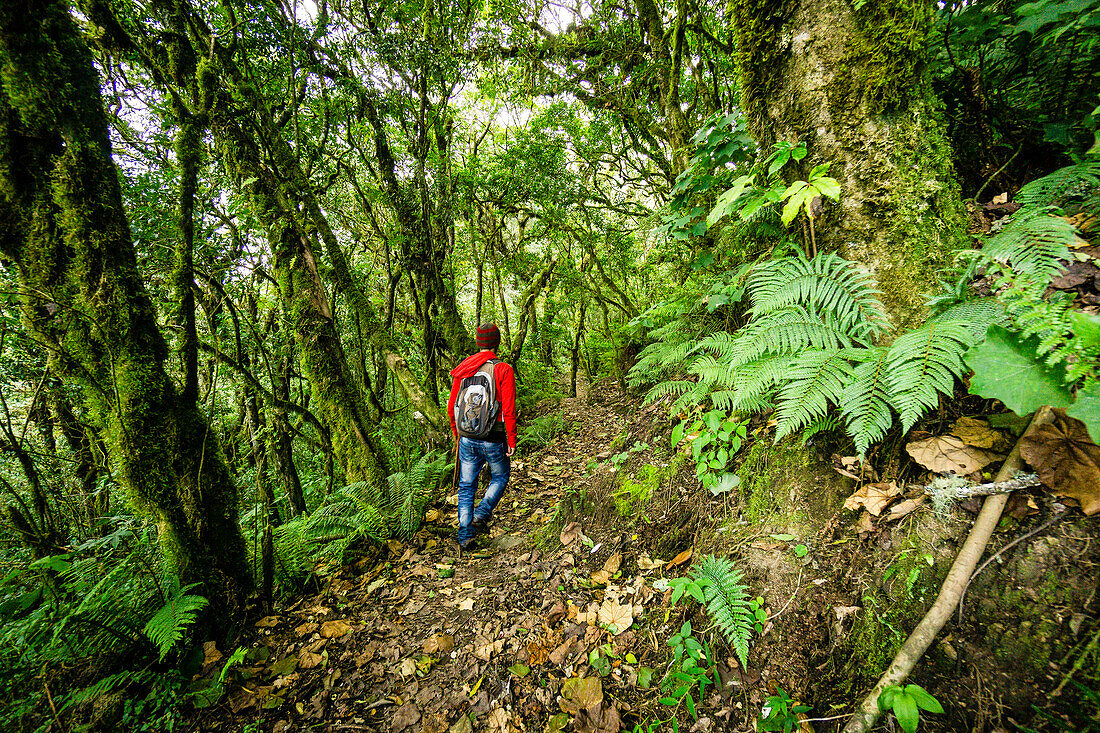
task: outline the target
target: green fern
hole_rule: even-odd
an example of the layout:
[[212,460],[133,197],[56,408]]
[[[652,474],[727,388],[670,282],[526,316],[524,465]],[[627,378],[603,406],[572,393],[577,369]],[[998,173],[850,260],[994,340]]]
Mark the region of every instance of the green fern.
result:
[[205,597],[186,593],[199,584],[195,583],[184,587],[175,587],[166,602],[146,624],[142,632],[151,640],[158,650],[161,662],[182,638],[185,630],[197,621],[199,611],[210,603]]
[[938,406],[940,394],[952,394],[956,378],[960,378],[966,370],[962,358],[963,353],[973,345],[974,339],[966,324],[954,321],[935,322],[900,336],[891,346],[887,354],[887,381],[891,406],[899,412],[903,432],[907,432],[925,412]]
[[411,537],[419,528],[423,515],[423,508],[434,499],[441,479],[450,467],[445,454],[429,453],[423,457],[406,472],[391,475],[388,480],[389,506],[394,508],[398,533],[407,538]]
[[999,263],[1011,265],[1012,269],[1040,281],[1048,281],[1065,268],[1065,260],[1069,259],[1069,245],[1073,242],[1076,232],[1075,227],[1065,218],[1055,215],[1056,210],[1053,206],[1034,209],[1023,209],[997,234],[987,240],[982,250],[982,255]]
[[954,321],[966,324],[974,340],[979,341],[983,339],[990,326],[997,324],[1004,325],[1006,321],[1006,311],[1005,304],[993,297],[984,297],[964,301],[951,306],[938,315],[930,319],[930,323],[938,323]]
[[796,358],[785,375],[788,380],[781,390],[777,410],[777,428],[776,441],[814,422],[825,418],[831,407],[839,403],[845,387],[850,366],[847,352],[843,350],[806,350]]
[[842,330],[860,340],[872,339],[887,331],[889,322],[882,305],[877,296],[881,294],[874,286],[870,274],[854,263],[828,252],[809,260],[803,255],[766,261],[753,269],[747,280],[747,287],[756,317],[793,305],[800,305],[812,312],[829,315]]
[[1027,207],[1055,205],[1062,206],[1068,199],[1093,193],[1100,187],[1100,158],[1093,157],[1087,159],[1079,164],[1062,168],[1044,177],[1028,183],[1016,195],[1016,201]]
[[[927,411],[938,404],[939,395],[953,392],[955,378],[962,374],[962,354],[973,340],[962,308],[913,333],[902,334],[890,349],[874,346],[874,340],[885,333],[888,321],[869,274],[833,253],[809,259],[802,255],[763,262],[746,271],[745,292],[753,307],[750,322],[734,333],[721,331],[699,339],[693,349],[665,349],[659,352],[669,358],[683,358],[680,363],[663,365],[670,371],[695,377],[661,382],[649,390],[647,401],[675,396],[674,409],[695,406],[709,400],[713,407],[732,413],[758,412],[776,405],[777,441],[812,424],[816,429],[837,423],[828,419],[831,411],[839,408],[848,434],[861,454],[887,433],[897,412],[907,430]],[[997,308],[988,308],[987,319],[997,318]]]
[[887,373],[888,359],[888,349],[880,347],[863,351],[860,356],[864,360],[854,370],[850,381],[841,396],[841,410],[845,418],[847,432],[854,442],[859,455],[864,456],[870,445],[882,439],[893,423],[893,418],[890,407],[891,398]]
[[747,659],[753,627],[754,616],[749,604],[747,589],[741,582],[742,574],[734,568],[728,560],[707,554],[693,567],[692,576],[703,592],[707,613],[736,652],[743,668],[747,670]]

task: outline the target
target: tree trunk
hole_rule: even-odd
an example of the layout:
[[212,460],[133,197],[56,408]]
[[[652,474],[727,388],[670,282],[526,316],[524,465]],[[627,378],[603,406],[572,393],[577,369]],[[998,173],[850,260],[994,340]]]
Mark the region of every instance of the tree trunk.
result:
[[855,9],[849,0],[736,0],[733,7],[743,105],[752,133],[766,147],[778,140],[807,142],[808,150],[800,177],[818,163],[833,162],[829,174],[837,178],[843,188],[839,205],[828,206],[816,222],[818,248],[834,250],[871,268],[884,292],[884,303],[898,327],[912,326],[924,314],[924,294],[934,283],[934,273],[948,264],[950,251],[965,244],[965,222],[951,160],[951,154],[928,78],[926,46],[935,8],[931,0],[875,0]]
[[217,439],[203,415],[183,400],[164,368],[169,353],[140,273],[111,154],[106,118],[90,53],[66,7],[55,0],[21,0],[0,5],[0,64],[4,91],[0,96],[0,251],[18,266],[25,319],[49,348],[54,372],[82,383],[100,414],[106,415],[110,454],[135,504],[157,516],[167,552],[185,582],[200,581],[213,602],[210,617],[217,624],[229,623],[252,582],[237,516],[237,488],[227,468]]
[[570,350],[570,397],[577,397],[577,381],[585,323],[587,301],[582,297],[580,304],[575,335],[572,346]]

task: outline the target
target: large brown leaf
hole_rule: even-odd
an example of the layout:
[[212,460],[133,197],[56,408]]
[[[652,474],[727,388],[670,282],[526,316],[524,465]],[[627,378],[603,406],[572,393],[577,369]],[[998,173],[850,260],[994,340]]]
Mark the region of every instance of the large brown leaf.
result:
[[1100,512],[1100,448],[1091,440],[1083,422],[1067,416],[1062,410],[1056,410],[1053,423],[1039,427],[1033,434],[1021,440],[1021,455],[1036,471],[1043,484],[1059,495],[1077,500],[1086,516]]
[[960,475],[967,475],[982,468],[996,460],[1003,459],[1003,455],[988,452],[967,444],[963,440],[951,435],[947,435],[911,442],[906,446],[906,450],[917,463],[936,473],[954,473]]

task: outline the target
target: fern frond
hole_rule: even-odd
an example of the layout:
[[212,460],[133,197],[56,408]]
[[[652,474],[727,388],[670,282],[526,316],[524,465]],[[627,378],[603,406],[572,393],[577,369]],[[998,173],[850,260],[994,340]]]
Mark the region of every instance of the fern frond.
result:
[[738,367],[747,364],[767,354],[793,354],[808,348],[824,350],[830,350],[850,346],[851,340],[847,333],[831,318],[824,319],[798,305],[792,305],[765,314],[742,329],[736,340],[726,351],[729,366]]
[[1081,196],[1100,187],[1100,159],[1090,158],[1079,164],[1062,168],[1044,177],[1028,183],[1016,195],[1016,201],[1027,207],[1056,205],[1060,206],[1067,200],[1076,196]]
[[891,401],[887,372],[888,360],[888,349],[880,347],[866,350],[852,350],[852,357],[863,361],[853,371],[851,380],[846,386],[841,398],[841,410],[845,417],[847,432],[854,442],[860,456],[864,455],[871,444],[882,439],[891,426],[893,421],[890,405]]
[[997,234],[987,240],[982,250],[984,256],[1004,264],[1009,264],[1015,271],[1030,276],[1044,284],[1064,269],[1063,261],[1069,259],[1069,246],[1073,241],[1076,231],[1073,225],[1063,217],[1055,215],[1051,207],[1033,210],[1022,210]]
[[656,384],[648,391],[643,401],[643,405],[648,405],[656,401],[672,396],[677,396],[681,395],[695,387],[695,382],[688,380],[671,380]]
[[745,586],[740,582],[742,576],[727,559],[706,555],[693,568],[693,577],[703,590],[708,615],[721,631],[736,652],[743,669],[747,669],[747,659],[754,620]]
[[784,376],[787,381],[780,391],[777,412],[777,425],[776,442],[807,425],[826,416],[831,406],[840,402],[850,369],[845,350],[810,350],[802,353],[791,363]]
[[853,263],[833,253],[823,253],[811,259],[800,256],[774,260],[753,270],[747,281],[747,290],[753,306],[752,313],[755,318],[792,305],[801,306],[813,313],[828,314],[848,336],[861,340],[873,339],[888,328],[888,320],[883,307],[877,296],[882,293],[874,287],[870,274]]
[[993,297],[984,297],[965,301],[952,306],[940,314],[930,319],[930,323],[955,322],[965,323],[975,341],[983,340],[990,326],[996,324],[1003,324],[1006,320],[1006,309],[1004,303]]
[[794,357],[788,354],[781,354],[772,356],[767,356],[744,365],[738,369],[735,390],[736,396],[727,409],[734,412],[745,412],[758,411],[761,405],[768,404],[767,399],[776,387],[784,381],[787,370]]
[[197,586],[197,583],[177,589],[144,627],[143,632],[158,649],[161,662],[181,639],[186,628],[198,620],[198,611],[208,605],[208,600],[204,597],[187,593],[187,591]]
[[903,431],[908,431],[925,412],[936,407],[939,401],[939,394],[952,395],[956,378],[966,371],[962,357],[974,340],[966,324],[956,321],[939,321],[902,335],[891,345],[887,357],[887,381],[892,404],[900,415]]

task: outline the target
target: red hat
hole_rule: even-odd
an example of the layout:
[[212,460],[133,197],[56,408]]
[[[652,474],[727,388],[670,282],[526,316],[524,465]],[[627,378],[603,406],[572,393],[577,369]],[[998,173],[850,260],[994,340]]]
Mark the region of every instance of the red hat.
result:
[[500,344],[500,333],[498,328],[495,323],[490,323],[481,324],[476,331],[476,341],[479,349],[494,349]]

